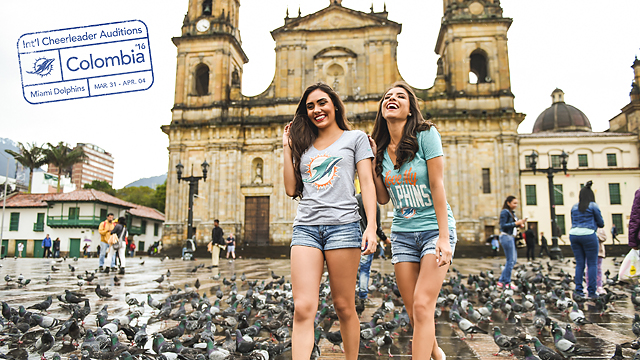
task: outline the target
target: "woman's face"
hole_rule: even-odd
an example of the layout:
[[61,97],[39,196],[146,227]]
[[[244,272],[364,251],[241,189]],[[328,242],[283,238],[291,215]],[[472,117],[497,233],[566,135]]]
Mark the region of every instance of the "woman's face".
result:
[[406,120],[410,112],[410,106],[409,95],[405,89],[401,87],[395,87],[391,89],[384,95],[381,109],[382,115],[386,120]]
[[314,125],[320,129],[323,129],[332,126],[336,124],[335,117],[335,113],[336,109],[329,95],[320,89],[316,89],[309,94],[306,101],[306,108],[308,117]]
[[518,200],[517,199],[513,199],[512,201],[507,204],[510,206],[511,210],[515,210],[515,208],[516,208],[518,204]]

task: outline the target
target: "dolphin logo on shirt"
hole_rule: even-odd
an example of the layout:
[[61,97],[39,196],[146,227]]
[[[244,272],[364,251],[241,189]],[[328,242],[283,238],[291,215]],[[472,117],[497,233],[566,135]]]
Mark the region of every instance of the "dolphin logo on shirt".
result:
[[304,179],[303,182],[312,184],[316,186],[318,190],[325,187],[332,185],[333,180],[337,177],[338,166],[336,165],[344,158],[335,156],[319,155],[311,159],[311,160],[307,165],[308,169],[307,173],[311,176],[307,179]]

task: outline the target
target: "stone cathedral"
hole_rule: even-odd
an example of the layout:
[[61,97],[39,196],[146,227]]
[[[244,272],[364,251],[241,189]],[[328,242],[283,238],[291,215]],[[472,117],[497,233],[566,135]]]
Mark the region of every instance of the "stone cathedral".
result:
[[[371,133],[378,103],[387,87],[401,78],[397,66],[397,37],[403,27],[386,12],[361,12],[344,7],[341,0],[330,0],[326,8],[307,16],[285,17],[284,25],[270,32],[275,42],[276,69],[272,82],[262,94],[249,97],[242,94],[243,65],[249,60],[244,52],[238,28],[240,0],[190,0],[180,36],[172,39],[178,51],[175,97],[171,123],[161,128],[169,138],[169,161],[164,238],[165,245],[179,244],[186,238],[189,185],[177,181],[176,164],[184,164],[184,176],[201,176],[201,163],[206,160],[210,167],[206,181],[200,181],[198,194],[193,201],[193,222],[198,243],[209,242],[214,219],[218,219],[226,234],[234,232],[240,243],[249,246],[289,245],[297,203],[285,194],[282,178],[282,133],[284,125],[291,120],[300,97],[308,85],[322,80],[336,89],[345,103],[349,119],[355,128]],[[459,239],[476,242],[497,229],[499,210],[506,195],[519,193],[517,128],[525,115],[515,111],[510,82],[507,35],[512,19],[503,17],[499,0],[443,0],[444,12],[434,51],[439,55],[437,65],[437,75],[430,89],[416,89],[424,116],[430,115],[441,133],[446,160],[445,183],[448,199],[457,221]],[[386,213],[392,209],[389,203],[382,212],[383,227],[388,230],[391,220]]]

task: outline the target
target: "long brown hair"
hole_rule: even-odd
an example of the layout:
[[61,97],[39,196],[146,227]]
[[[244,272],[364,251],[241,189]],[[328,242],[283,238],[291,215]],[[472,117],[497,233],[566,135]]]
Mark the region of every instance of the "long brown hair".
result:
[[292,157],[296,182],[296,190],[293,199],[302,199],[303,187],[302,175],[300,171],[300,162],[303,154],[313,143],[318,135],[318,129],[309,117],[307,113],[306,102],[310,93],[316,90],[320,90],[328,95],[335,108],[335,119],[339,128],[343,130],[350,130],[351,126],[346,117],[345,107],[338,94],[328,85],[321,82],[308,86],[304,92],[297,107],[294,117],[289,130],[289,141],[292,152]]
[[[398,81],[386,90],[384,94],[394,88],[398,87],[404,89],[408,95],[411,115],[407,117],[407,121],[404,126],[403,134],[399,143],[396,149],[396,162],[395,169],[399,169],[405,162],[412,161],[419,148],[417,137],[417,133],[425,130],[429,130],[431,126],[436,126],[430,121],[424,119],[418,106],[416,95],[410,86],[406,83],[402,81]],[[372,134],[373,139],[377,145],[375,170],[376,174],[380,176],[382,172],[382,163],[385,151],[390,142],[390,136],[386,120],[382,114],[382,106],[384,99],[384,97],[380,100]]]

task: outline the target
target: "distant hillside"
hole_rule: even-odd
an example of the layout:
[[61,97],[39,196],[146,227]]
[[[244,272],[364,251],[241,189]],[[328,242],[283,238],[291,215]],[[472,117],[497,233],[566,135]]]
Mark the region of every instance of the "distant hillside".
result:
[[147,186],[153,189],[154,189],[159,185],[161,185],[166,181],[167,175],[166,173],[161,175],[147,178],[143,178],[135,181],[125,186],[125,188],[128,187]]
[[5,149],[13,150],[14,151],[19,152],[18,144],[10,139],[4,138],[0,138],[0,153],[4,156],[0,156],[0,175],[6,176],[7,166],[7,161],[9,161],[9,173],[8,177],[15,178],[15,173],[16,169],[15,162],[10,154],[6,153]]

